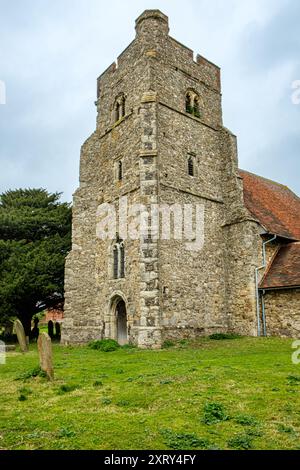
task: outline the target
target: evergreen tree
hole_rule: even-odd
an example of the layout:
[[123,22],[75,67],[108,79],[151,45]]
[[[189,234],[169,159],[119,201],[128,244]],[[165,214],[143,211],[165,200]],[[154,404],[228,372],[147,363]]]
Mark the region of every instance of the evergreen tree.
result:
[[45,189],[9,190],[0,196],[0,324],[4,325],[13,317],[17,317],[22,321],[27,335],[29,334],[32,316],[45,308],[63,300],[64,290],[64,268],[65,258],[71,248],[71,220],[72,216],[70,204],[60,202],[60,193],[49,194]]

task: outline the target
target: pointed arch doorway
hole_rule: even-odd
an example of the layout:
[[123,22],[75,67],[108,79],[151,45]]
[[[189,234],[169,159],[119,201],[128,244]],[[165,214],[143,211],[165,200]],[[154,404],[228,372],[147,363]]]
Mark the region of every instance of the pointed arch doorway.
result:
[[119,298],[116,304],[115,314],[116,322],[116,338],[119,344],[122,345],[127,344],[128,340],[128,335],[127,316],[126,305],[123,299]]

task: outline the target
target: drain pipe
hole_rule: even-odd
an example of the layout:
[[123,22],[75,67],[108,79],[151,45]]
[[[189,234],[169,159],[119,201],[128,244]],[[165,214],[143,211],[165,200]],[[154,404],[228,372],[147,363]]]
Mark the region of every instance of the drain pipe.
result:
[[[276,240],[277,239],[277,235],[274,236],[274,237],[269,240],[265,242],[263,242],[263,265],[260,267],[255,269],[255,277],[256,299],[257,327],[257,331],[259,338],[261,335],[261,330],[260,309],[259,284],[259,271],[266,268],[267,263],[266,262],[266,245]],[[265,310],[264,301],[263,303],[263,335],[266,336],[266,321]]]

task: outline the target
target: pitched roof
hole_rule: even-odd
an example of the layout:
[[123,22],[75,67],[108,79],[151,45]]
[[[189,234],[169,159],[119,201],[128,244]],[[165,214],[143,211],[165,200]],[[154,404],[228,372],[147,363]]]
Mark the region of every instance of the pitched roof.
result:
[[264,289],[298,287],[300,286],[300,242],[296,242],[281,247],[275,256],[264,276],[262,279],[259,288]]
[[287,187],[283,185],[256,175],[243,170],[238,171],[243,180],[244,190],[244,202],[246,207],[250,212],[268,232],[279,236],[296,240],[300,240],[300,198]]

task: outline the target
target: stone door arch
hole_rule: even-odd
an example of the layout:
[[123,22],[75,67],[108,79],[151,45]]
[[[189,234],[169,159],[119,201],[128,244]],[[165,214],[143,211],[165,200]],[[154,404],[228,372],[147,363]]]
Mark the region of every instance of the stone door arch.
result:
[[110,337],[116,340],[121,345],[128,344],[128,323],[127,308],[125,299],[120,294],[116,294],[110,301],[110,319],[111,327],[110,331],[111,331]]

